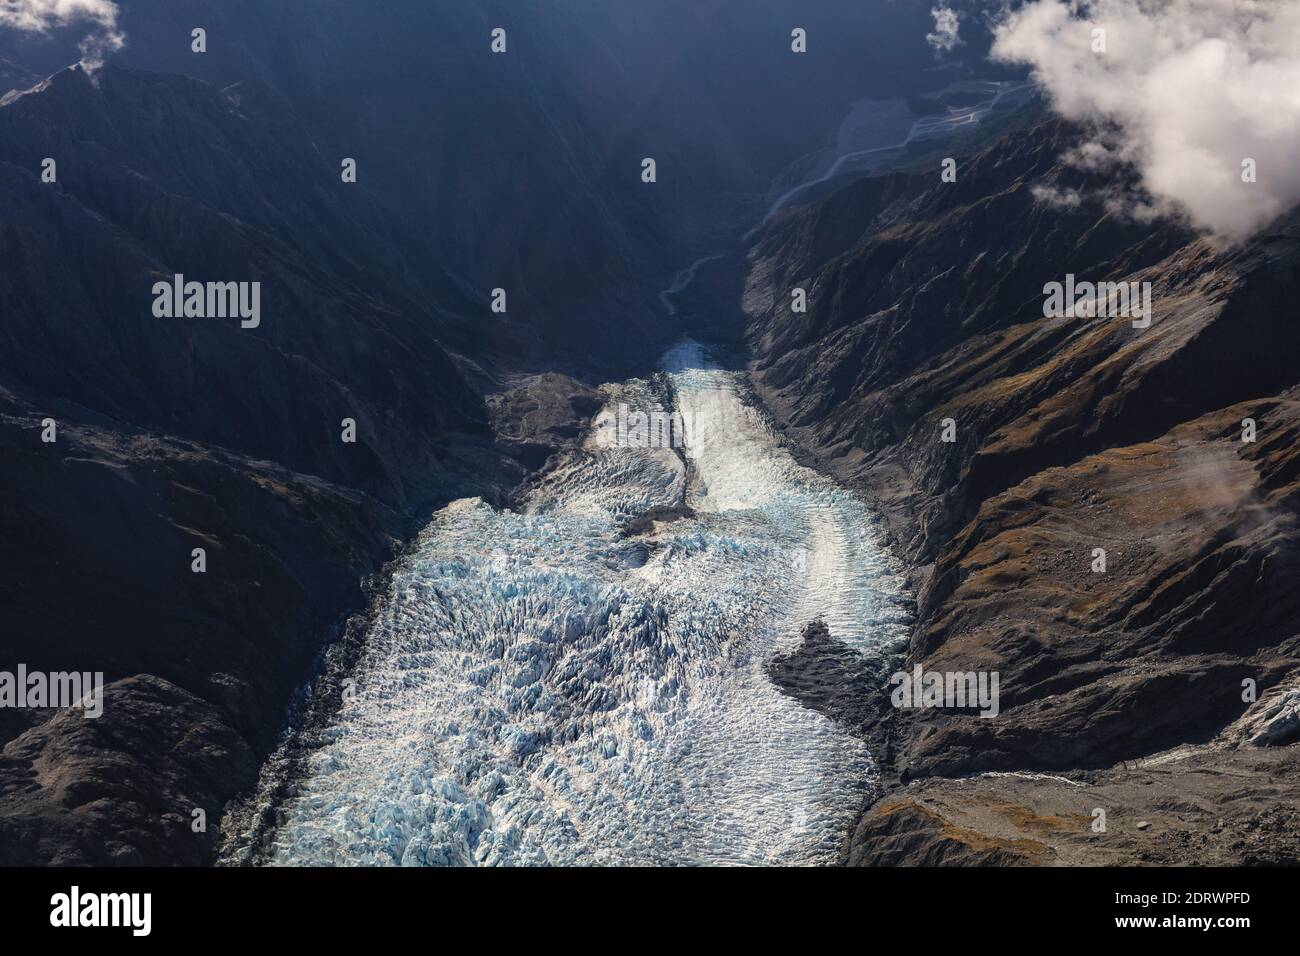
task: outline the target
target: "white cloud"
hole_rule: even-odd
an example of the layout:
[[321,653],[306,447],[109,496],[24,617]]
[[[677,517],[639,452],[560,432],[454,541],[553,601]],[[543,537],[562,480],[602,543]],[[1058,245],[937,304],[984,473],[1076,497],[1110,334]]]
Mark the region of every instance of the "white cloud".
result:
[[92,24],[92,32],[81,42],[82,62],[89,70],[98,67],[106,56],[122,47],[125,39],[118,27],[118,8],[112,0],[0,0],[0,26],[32,33],[45,33],[51,30],[86,23]]
[[53,28],[71,25],[89,19],[103,27],[116,28],[117,6],[109,0],[0,0],[0,25],[30,32],[45,32]]
[[1056,209],[1071,209],[1078,208],[1083,202],[1083,197],[1078,191],[1040,184],[1036,184],[1031,190],[1031,195],[1039,202]]
[[958,12],[946,6],[942,2],[930,10],[935,23],[934,31],[926,35],[926,41],[937,50],[946,52],[955,48],[960,42],[959,38],[960,16]]
[[[1295,0],[1035,0],[1003,16],[995,28],[994,59],[1029,64],[1061,116],[1090,125],[1097,133],[1091,158],[1110,154],[1136,167],[1157,208],[1172,209],[1186,216],[1197,228],[1229,241],[1245,238],[1300,201],[1300,2]],[[1257,183],[1242,183],[1242,162],[1249,157],[1257,163]],[[1097,52],[1097,29],[1104,30],[1104,52]]]

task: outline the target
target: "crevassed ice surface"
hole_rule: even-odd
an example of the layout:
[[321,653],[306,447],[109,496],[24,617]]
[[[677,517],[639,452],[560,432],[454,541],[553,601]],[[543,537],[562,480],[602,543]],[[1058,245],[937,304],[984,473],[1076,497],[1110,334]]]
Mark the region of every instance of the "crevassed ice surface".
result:
[[[357,691],[311,758],[307,772],[284,803],[268,862],[279,864],[515,864],[830,863],[874,773],[865,745],[826,718],[779,692],[765,672],[771,658],[798,648],[805,624],[821,615],[835,636],[867,654],[901,637],[907,627],[900,583],[858,498],[794,461],[744,395],[739,374],[714,367],[695,343],[682,342],[663,361],[686,431],[688,468],[672,449],[604,448],[593,441],[550,474],[521,513],[496,510],[477,499],[456,501],[436,515],[395,577],[355,675]],[[684,496],[696,515],[658,524],[651,534],[624,536],[625,521],[653,506],[679,504]],[[655,400],[644,382],[611,389],[610,405],[644,409]]]

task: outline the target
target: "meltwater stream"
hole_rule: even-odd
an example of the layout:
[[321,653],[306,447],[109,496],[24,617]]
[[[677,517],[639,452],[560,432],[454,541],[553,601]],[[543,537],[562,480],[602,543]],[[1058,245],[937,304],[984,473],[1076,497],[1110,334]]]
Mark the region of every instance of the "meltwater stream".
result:
[[[499,511],[477,499],[455,501],[437,514],[394,576],[353,677],[357,689],[308,761],[306,772],[275,809],[279,823],[262,861],[274,864],[391,864],[424,865],[758,863],[831,863],[872,778],[872,762],[862,742],[776,689],[766,672],[772,657],[798,648],[805,625],[821,616],[835,637],[868,654],[903,638],[907,622],[902,584],[860,499],[796,462],[745,396],[743,375],[713,365],[700,346],[685,340],[664,357],[667,390],[636,380],[608,388],[607,423],[621,405],[643,410],[668,394],[687,427],[686,461],[675,449],[611,447],[605,428],[541,482],[521,512]],[[678,517],[632,533],[627,522],[655,506],[678,506]]]

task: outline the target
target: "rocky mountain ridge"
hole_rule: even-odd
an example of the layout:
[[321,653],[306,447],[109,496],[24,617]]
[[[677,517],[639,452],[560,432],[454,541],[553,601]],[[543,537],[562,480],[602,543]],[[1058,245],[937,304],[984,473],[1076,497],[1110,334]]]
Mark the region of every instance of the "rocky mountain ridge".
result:
[[[943,183],[937,174],[896,172],[855,182],[814,205],[783,211],[762,229],[750,247],[743,299],[756,388],[790,435],[826,468],[879,503],[896,547],[917,566],[918,618],[905,664],[931,671],[998,671],[1002,710],[996,718],[892,709],[884,686],[860,686],[893,782],[892,792],[868,811],[845,853],[856,863],[1155,861],[1295,861],[1297,847],[1286,838],[1264,847],[1239,839],[1260,814],[1295,818],[1296,793],[1267,783],[1294,769],[1297,748],[1290,730],[1260,752],[1226,729],[1273,706],[1300,677],[1300,610],[1291,587],[1300,566],[1297,526],[1300,329],[1294,305],[1300,286],[1300,218],[1292,213],[1241,247],[1223,249],[1171,223],[1141,221],[1099,201],[1054,206],[1051,196],[1113,193],[1114,182],[1064,161],[1079,132],[1049,119],[960,159],[957,183]],[[1044,317],[1044,285],[1071,273],[1088,280],[1150,282],[1155,292],[1152,323],[1141,330],[1128,318]],[[1123,825],[1094,833],[1093,810],[1108,803]],[[808,313],[792,313],[790,290],[807,290]],[[1223,774],[1241,784],[1231,795],[1214,794]],[[1050,774],[1033,783],[992,773]],[[1259,702],[1242,699],[1247,679],[1255,682]],[[1255,441],[1242,441],[1246,418],[1255,421]],[[1098,548],[1105,550],[1105,572],[1093,571]],[[945,419],[955,428],[954,441],[942,441]]]

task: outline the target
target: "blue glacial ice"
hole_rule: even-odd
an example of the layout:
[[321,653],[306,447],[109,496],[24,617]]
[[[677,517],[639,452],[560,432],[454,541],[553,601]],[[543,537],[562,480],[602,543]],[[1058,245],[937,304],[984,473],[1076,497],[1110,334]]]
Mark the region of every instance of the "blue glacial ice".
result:
[[[794,461],[758,411],[745,401],[740,374],[715,367],[689,340],[671,350],[662,363],[687,431],[686,464],[673,449],[610,448],[593,441],[546,476],[520,511],[499,511],[477,499],[455,501],[437,513],[392,578],[353,676],[356,688],[277,812],[280,821],[264,861],[272,864],[439,865],[762,863],[831,863],[874,774],[864,743],[777,690],[765,672],[768,661],[799,646],[804,625],[821,616],[834,636],[867,655],[898,645],[908,626],[901,578],[860,498]],[[626,518],[685,499],[695,515],[658,523],[645,534],[624,536]],[[653,402],[653,391],[636,381],[608,387],[611,402]]]

